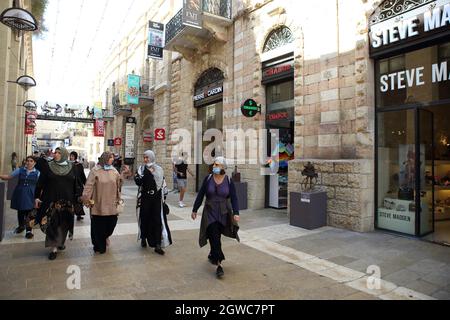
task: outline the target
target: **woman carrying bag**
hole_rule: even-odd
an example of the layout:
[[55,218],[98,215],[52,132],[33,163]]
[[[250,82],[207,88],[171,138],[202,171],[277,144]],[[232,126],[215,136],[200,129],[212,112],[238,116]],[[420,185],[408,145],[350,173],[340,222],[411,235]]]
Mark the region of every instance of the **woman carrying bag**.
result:
[[[105,254],[109,245],[109,237],[112,235],[117,224],[119,214],[123,210],[121,196],[122,177],[113,166],[114,156],[110,151],[103,153],[97,166],[92,169],[89,175],[84,189],[82,198],[84,205],[90,208],[91,220],[91,238],[95,253]],[[129,171],[124,171],[123,174],[129,173]]]
[[217,277],[221,278],[224,274],[222,263],[225,259],[221,243],[221,235],[238,240],[239,241],[238,232],[239,228],[237,223],[240,222],[238,201],[234,184],[232,180],[227,176],[225,171],[227,167],[224,157],[217,157],[214,162],[213,169],[213,174],[206,177],[195,201],[192,216],[193,221],[197,218],[197,213],[202,204],[204,196],[206,200],[202,216],[199,240],[200,247],[206,246],[208,239],[210,244],[210,253],[208,257],[209,262],[217,267],[216,272]]
[[165,182],[163,169],[155,163],[155,153],[149,150],[144,153],[144,164],[140,166],[135,176],[135,184],[139,186],[137,206],[137,216],[139,227],[139,231],[138,240],[141,239],[141,245],[144,249],[148,246],[155,248],[155,252],[161,255],[165,254],[163,248],[169,247],[172,243],[170,230],[167,221],[168,207],[165,205],[164,200],[167,194],[167,187]]

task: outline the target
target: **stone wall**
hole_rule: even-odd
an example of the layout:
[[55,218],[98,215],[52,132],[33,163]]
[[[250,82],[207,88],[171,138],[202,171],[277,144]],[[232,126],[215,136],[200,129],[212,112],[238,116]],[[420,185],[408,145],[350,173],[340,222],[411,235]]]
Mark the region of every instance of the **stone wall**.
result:
[[301,183],[303,179],[301,172],[308,161],[313,163],[319,175],[317,186],[326,191],[328,196],[328,225],[335,227],[342,228],[359,232],[368,232],[374,230],[374,166],[373,161],[367,160],[301,160],[290,162],[289,173],[289,193],[302,191]]

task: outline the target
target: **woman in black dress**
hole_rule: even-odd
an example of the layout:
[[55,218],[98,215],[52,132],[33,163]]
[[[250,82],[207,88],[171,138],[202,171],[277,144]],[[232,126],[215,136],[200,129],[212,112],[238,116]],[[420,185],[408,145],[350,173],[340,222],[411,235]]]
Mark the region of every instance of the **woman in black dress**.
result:
[[36,189],[35,198],[36,196],[36,207],[40,208],[37,220],[41,225],[41,229],[45,232],[46,236],[45,246],[52,249],[48,257],[51,261],[56,259],[58,250],[65,250],[65,242],[69,233],[69,239],[73,240],[74,216],[74,205],[81,195],[76,180],[76,174],[73,165],[68,160],[69,155],[67,150],[63,148],[56,148],[55,153],[54,160],[49,163],[49,170],[40,175]]
[[165,184],[163,169],[155,163],[155,154],[151,151],[144,152],[144,164],[138,170],[135,176],[135,182],[139,187],[137,206],[138,211],[137,213],[140,232],[138,239],[141,239],[141,245],[144,249],[148,245],[153,248],[155,248],[155,252],[161,255],[166,254],[162,249],[172,244],[171,235],[167,222],[167,218],[163,211],[163,197],[165,197],[167,188]]
[[[86,183],[87,179],[84,170],[83,164],[78,161],[78,153],[74,151],[70,153],[70,161],[72,162],[77,178],[78,187],[81,191],[82,192]],[[83,204],[79,202],[76,202],[74,206],[75,210],[75,214],[77,217],[77,221],[84,220],[83,216],[85,216],[85,213],[83,208]]]

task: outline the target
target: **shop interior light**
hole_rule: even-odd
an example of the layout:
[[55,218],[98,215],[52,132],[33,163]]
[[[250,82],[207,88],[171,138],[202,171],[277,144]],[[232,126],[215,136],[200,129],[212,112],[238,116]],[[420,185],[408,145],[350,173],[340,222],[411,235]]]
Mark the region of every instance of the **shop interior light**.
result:
[[24,31],[34,31],[38,28],[36,19],[31,13],[26,10],[21,8],[17,8],[13,7],[5,10],[0,14],[0,22],[4,24],[13,29]]

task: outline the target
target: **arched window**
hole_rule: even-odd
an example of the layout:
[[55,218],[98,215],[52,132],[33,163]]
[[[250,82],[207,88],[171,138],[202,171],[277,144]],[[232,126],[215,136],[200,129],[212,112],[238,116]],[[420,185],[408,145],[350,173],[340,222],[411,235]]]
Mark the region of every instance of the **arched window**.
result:
[[223,81],[224,77],[223,73],[220,69],[216,68],[210,68],[201,74],[201,75],[196,83],[195,87],[196,89],[205,87],[211,84]]
[[277,48],[293,42],[294,41],[294,37],[291,31],[288,27],[284,26],[282,26],[272,31],[267,38],[266,43],[265,41],[263,52],[267,52],[273,50]]
[[419,7],[435,1],[436,0],[387,0],[382,2],[373,14],[370,19],[370,25],[373,25],[405,13]]

